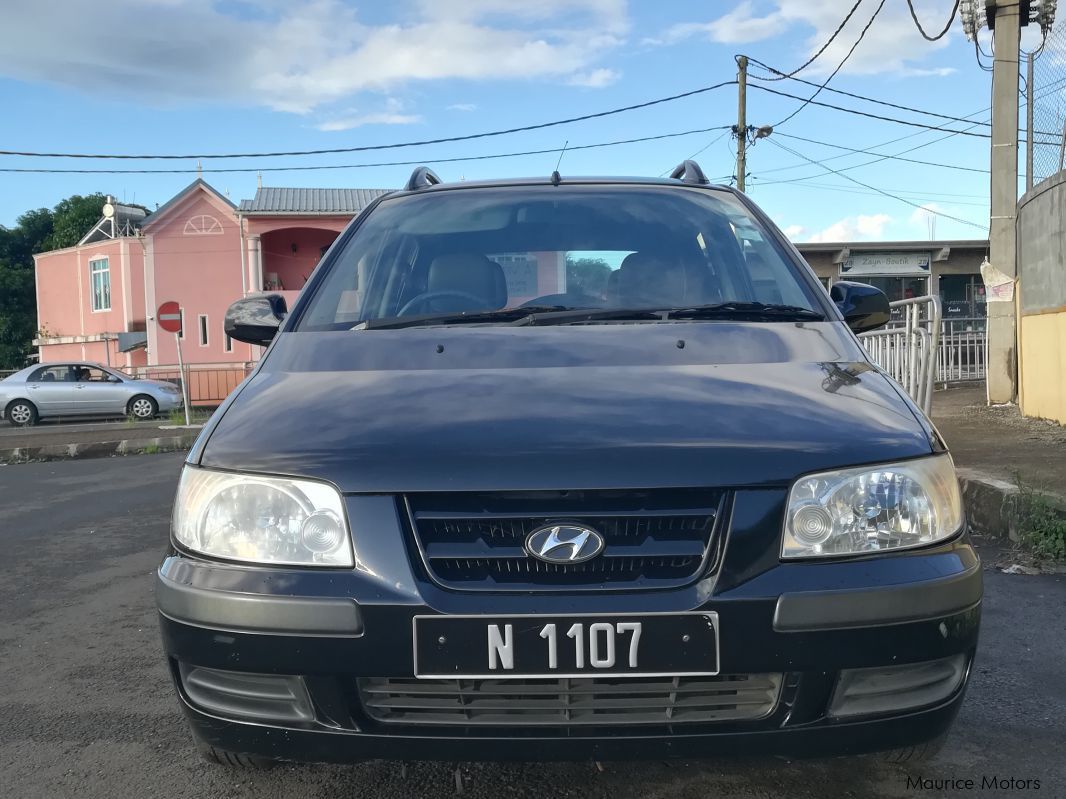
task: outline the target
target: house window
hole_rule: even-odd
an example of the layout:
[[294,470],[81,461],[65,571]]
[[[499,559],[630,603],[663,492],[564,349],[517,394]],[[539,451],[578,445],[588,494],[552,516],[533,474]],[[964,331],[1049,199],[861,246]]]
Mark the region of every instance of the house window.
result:
[[191,218],[187,221],[183,231],[183,235],[219,235],[224,233],[222,225],[218,219],[209,215],[199,215]]
[[224,352],[229,353],[233,352],[233,341],[230,335],[224,333]]
[[199,315],[198,318],[199,326],[200,346],[208,346],[208,315]]
[[110,276],[108,258],[105,257],[89,261],[90,277],[91,305],[93,312],[111,310]]

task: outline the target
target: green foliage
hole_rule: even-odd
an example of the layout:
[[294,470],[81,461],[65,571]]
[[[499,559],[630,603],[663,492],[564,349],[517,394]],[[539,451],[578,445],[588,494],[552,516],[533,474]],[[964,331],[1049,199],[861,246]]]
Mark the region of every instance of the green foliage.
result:
[[584,294],[596,297],[605,296],[609,276],[612,270],[609,264],[601,259],[584,257],[575,259],[568,256],[566,262],[566,284],[570,294]]
[[33,348],[32,343],[37,328],[34,266],[33,255],[44,251],[74,246],[98,220],[106,198],[102,193],[84,196],[75,195],[61,201],[51,210],[44,208],[30,210],[18,217],[15,227],[10,229],[0,226],[0,369],[15,369],[23,367]]
[[1022,484],[1019,499],[1019,524],[1022,540],[1038,558],[1049,560],[1066,561],[1066,512],[1052,503],[1047,496]]
[[59,249],[74,246],[95,224],[100,219],[102,207],[106,200],[106,195],[98,193],[84,196],[74,195],[57,203],[52,212],[53,221],[52,234],[46,250]]

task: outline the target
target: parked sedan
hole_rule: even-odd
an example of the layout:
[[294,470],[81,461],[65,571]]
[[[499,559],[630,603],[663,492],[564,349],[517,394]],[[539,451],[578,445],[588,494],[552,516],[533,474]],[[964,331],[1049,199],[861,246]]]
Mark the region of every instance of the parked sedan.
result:
[[140,419],[148,419],[167,411],[182,407],[182,389],[171,383],[157,380],[137,379],[113,368],[90,362],[38,364],[27,368],[0,381],[0,418],[6,418],[12,426],[29,426],[44,418],[72,416],[130,416]]

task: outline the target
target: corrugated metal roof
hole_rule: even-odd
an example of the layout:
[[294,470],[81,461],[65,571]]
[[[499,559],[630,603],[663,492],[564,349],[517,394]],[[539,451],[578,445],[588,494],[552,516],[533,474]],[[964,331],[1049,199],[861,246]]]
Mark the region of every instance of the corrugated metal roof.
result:
[[375,189],[327,189],[263,187],[258,189],[254,199],[241,201],[239,211],[243,214],[322,214],[353,215],[359,212],[379,196],[389,193],[389,190]]

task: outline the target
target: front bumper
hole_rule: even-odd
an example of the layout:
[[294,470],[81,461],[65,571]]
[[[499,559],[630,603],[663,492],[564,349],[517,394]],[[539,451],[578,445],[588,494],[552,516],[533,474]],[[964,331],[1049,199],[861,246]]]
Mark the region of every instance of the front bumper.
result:
[[161,392],[155,395],[156,402],[160,411],[168,411],[183,408],[183,399],[180,393],[176,395],[168,392]]
[[[360,547],[361,571],[266,569],[211,563],[174,552],[160,566],[156,587],[164,646],[183,707],[196,737],[220,749],[281,759],[348,762],[372,758],[565,760],[770,753],[797,756],[848,754],[907,746],[937,737],[947,730],[961,705],[978,636],[981,594],[980,562],[965,537],[924,550],[843,562],[781,562],[766,551],[765,539],[780,531],[766,505],[773,492],[737,493],[726,552],[716,574],[679,590],[618,593],[552,594],[467,594],[442,589],[416,574],[400,534],[375,536]],[[783,686],[771,712],[759,718],[731,721],[618,725],[494,726],[454,723],[441,724],[389,723],[369,711],[360,680],[413,678],[412,617],[429,614],[595,614],[683,612],[714,611],[719,617],[720,672],[735,675],[780,674]],[[900,666],[956,658],[962,665],[959,680],[949,692],[921,705],[883,700],[869,716],[835,717],[829,711],[842,671]],[[243,717],[197,703],[182,678],[192,668],[264,675],[296,675],[310,712],[287,720]],[[395,507],[388,497],[349,498],[351,517],[395,524]]]

